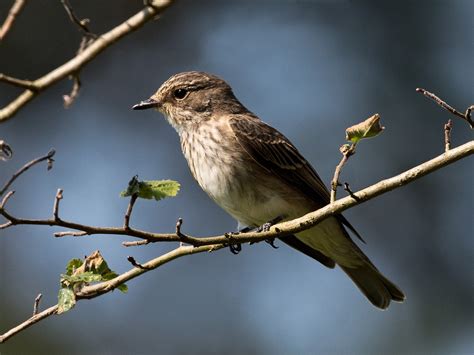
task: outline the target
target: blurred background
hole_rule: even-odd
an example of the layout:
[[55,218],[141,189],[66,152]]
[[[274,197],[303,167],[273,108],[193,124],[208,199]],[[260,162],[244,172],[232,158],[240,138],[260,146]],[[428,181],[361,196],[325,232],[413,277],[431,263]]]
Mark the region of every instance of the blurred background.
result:
[[[177,198],[156,202],[139,200],[132,216],[132,226],[156,232],[172,232],[178,216],[184,219],[183,231],[196,236],[216,235],[236,229],[236,223],[208,198],[193,180],[180,150],[177,135],[158,112],[132,112],[130,106],[150,96],[171,74],[192,69],[215,73],[229,82],[238,98],[251,110],[289,137],[328,184],[340,157],[339,146],[344,143],[345,128],[378,112],[386,129],[379,137],[362,143],[345,168],[341,179],[356,190],[403,171],[444,151],[443,126],[449,117],[454,119],[452,138],[454,147],[473,138],[468,126],[414,91],[417,86],[427,88],[463,112],[473,101],[473,1],[367,2],[339,1],[178,1],[161,16],[107,50],[80,72],[83,86],[72,108],[64,110],[61,96],[69,93],[72,83],[64,80],[43,93],[8,121],[0,125],[0,137],[11,145],[15,154],[10,162],[0,162],[0,183],[25,163],[54,147],[57,151],[53,170],[47,172],[44,164],[27,172],[14,185],[16,193],[7,206],[18,217],[49,218],[57,188],[64,188],[61,217],[91,225],[121,225],[128,200],[118,196],[135,173],[142,179],[176,179],[183,185]],[[128,295],[115,292],[90,301],[80,301],[74,310],[36,325],[0,346],[1,354],[395,354],[473,354],[473,177],[472,159],[467,158],[399,190],[395,190],[344,213],[368,243],[362,247],[379,269],[405,291],[408,300],[383,312],[373,308],[340,269],[330,270],[278,242],[281,247],[275,251],[265,243],[245,247],[237,257],[227,250],[178,259],[129,283]],[[41,291],[43,309],[56,303],[60,277],[68,260],[100,250],[113,270],[123,272],[132,268],[125,258],[130,254],[142,263],[176,246],[157,244],[126,249],[120,243],[131,238],[104,236],[55,239],[52,235],[58,228],[20,226],[0,231],[0,333],[30,317],[34,298]],[[72,25],[59,1],[30,1],[0,47],[0,72],[21,78],[36,79],[74,56],[81,37],[76,27]],[[79,18],[91,18],[90,28],[98,34],[110,29],[141,9],[142,1],[70,1]],[[1,83],[0,100],[3,106],[22,91]],[[0,1],[0,20],[4,19],[13,1]]]

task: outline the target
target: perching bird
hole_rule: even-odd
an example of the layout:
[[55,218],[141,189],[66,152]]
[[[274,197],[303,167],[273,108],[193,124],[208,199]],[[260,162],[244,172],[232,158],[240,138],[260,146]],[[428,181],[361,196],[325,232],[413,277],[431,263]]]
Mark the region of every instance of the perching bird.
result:
[[[163,113],[179,134],[182,150],[193,176],[205,192],[219,205],[243,225],[257,227],[275,219],[290,220],[327,205],[330,200],[328,190],[314,169],[283,134],[262,121],[239,102],[228,83],[216,76],[202,72],[191,71],[177,74],[168,79],[151,98],[132,107],[136,110],[154,108]],[[388,307],[391,300],[402,302],[406,297],[399,288],[383,276],[352,240],[345,228],[357,233],[341,214],[329,218],[309,229],[291,236],[281,237],[283,242],[318,261],[329,268],[339,265],[371,302],[377,307],[384,309]]]

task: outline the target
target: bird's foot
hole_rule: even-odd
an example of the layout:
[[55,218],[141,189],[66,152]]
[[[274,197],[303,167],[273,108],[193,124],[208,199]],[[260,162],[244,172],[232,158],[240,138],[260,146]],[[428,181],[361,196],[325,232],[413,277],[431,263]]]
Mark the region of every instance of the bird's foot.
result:
[[262,232],[267,232],[269,231],[271,227],[274,223],[270,222],[267,222],[265,223],[257,228],[256,227],[256,231],[257,233]]
[[[273,225],[279,223],[283,218],[283,216],[279,216],[275,218],[254,229],[250,229],[249,227],[243,229],[249,229],[244,232],[248,232],[253,231],[258,233],[263,232],[268,232]],[[265,240],[265,242],[269,244],[272,248],[277,249],[279,247],[274,244],[275,240],[275,238],[270,238]],[[257,243],[255,242],[250,242],[251,245]]]
[[235,255],[239,254],[241,252],[242,248],[241,244],[239,243],[233,243],[232,240],[232,236],[235,235],[239,234],[241,232],[237,232],[233,233],[226,233],[225,236],[229,239],[229,243],[226,245],[228,246],[231,253]]
[[236,255],[240,253],[242,249],[242,248],[241,244],[229,244],[229,249],[232,254]]

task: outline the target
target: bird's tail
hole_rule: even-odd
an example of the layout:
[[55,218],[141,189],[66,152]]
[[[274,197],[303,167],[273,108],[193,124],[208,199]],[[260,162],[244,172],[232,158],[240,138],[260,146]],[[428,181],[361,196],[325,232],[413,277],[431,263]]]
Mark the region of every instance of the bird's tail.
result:
[[310,249],[314,249],[324,256],[325,260],[312,254],[295,244],[288,243],[293,247],[316,259],[328,267],[333,267],[336,263],[346,273],[374,306],[382,309],[386,309],[391,301],[404,302],[405,296],[400,289],[380,273],[374,265],[358,246],[354,243],[345,229],[336,218],[329,218],[311,229],[298,233],[296,236],[300,243],[305,245]]
[[347,274],[373,305],[382,309],[386,309],[389,305],[391,300],[398,302],[403,302],[405,299],[405,295],[399,288],[380,273],[372,263],[365,263],[362,265],[355,267],[340,266],[343,271]]

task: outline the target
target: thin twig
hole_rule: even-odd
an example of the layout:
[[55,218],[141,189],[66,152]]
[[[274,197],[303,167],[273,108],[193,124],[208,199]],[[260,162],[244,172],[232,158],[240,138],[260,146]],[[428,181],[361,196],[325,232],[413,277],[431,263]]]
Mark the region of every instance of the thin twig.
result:
[[183,219],[179,217],[176,223],[176,227],[175,232],[176,230],[176,235],[179,239],[180,242],[183,243],[193,244],[195,238],[190,237],[186,235],[181,232],[181,227],[183,223]]
[[33,81],[20,79],[5,75],[6,74],[0,73],[0,81],[3,82],[7,83],[14,86],[34,91],[38,89]]
[[474,108],[474,105],[469,107],[464,114],[460,112],[451,106],[434,94],[422,88],[417,88],[416,91],[421,93],[425,96],[431,99],[435,102],[441,107],[448,111],[454,115],[459,117],[468,122],[472,130],[474,127],[474,123],[472,119],[471,118],[471,113]]
[[[95,33],[91,32],[88,26],[90,19],[84,19],[80,20],[75,14],[68,0],[61,0],[62,3],[72,23],[76,25],[82,34],[82,38],[78,49],[76,53],[76,56],[80,54],[98,37]],[[73,82],[73,86],[70,93],[63,95],[64,108],[67,109],[72,105],[79,94],[80,89],[82,84],[79,75],[80,70],[75,71],[77,72],[71,73],[70,78]]]
[[136,194],[132,194],[124,218],[124,223],[123,228],[127,230],[131,228],[129,226],[131,214],[135,203],[138,197],[139,196],[135,193]]
[[87,25],[88,25],[89,21],[89,19],[84,19],[80,20],[75,14],[68,0],[60,0],[63,5],[70,19],[74,24],[78,26],[79,30],[82,32],[83,36],[91,36],[95,38],[97,37],[97,35],[91,32]]
[[343,167],[351,156],[356,153],[355,152],[356,143],[353,143],[350,145],[345,144],[340,147],[340,151],[343,156],[340,161],[335,170],[333,178],[331,182],[330,200],[332,204],[336,199],[337,187],[340,186],[339,179],[340,174]]
[[3,198],[0,204],[0,208],[3,209],[6,204],[6,203],[11,196],[16,192],[14,191],[9,191]]
[[141,269],[148,269],[141,264],[137,262],[136,261],[134,257],[132,256],[128,256],[127,259],[133,266]]
[[449,151],[451,148],[451,133],[453,126],[452,121],[450,118],[447,123],[444,125],[444,129],[445,147],[445,152]]
[[150,241],[145,239],[144,240],[132,241],[126,241],[122,242],[122,244],[124,247],[128,247],[137,246],[146,245],[150,243]]
[[37,315],[39,310],[39,306],[42,296],[42,295],[40,292],[35,299],[34,303],[33,312],[33,316]]
[[351,189],[349,183],[345,182],[344,185],[344,190],[353,198],[357,200],[358,198]]
[[68,94],[63,95],[63,100],[64,108],[68,109],[74,102],[77,97],[78,97],[79,93],[82,83],[81,83],[79,75],[77,73],[71,75],[71,79],[73,80],[73,86],[70,93]]
[[58,238],[68,236],[78,237],[87,235],[90,234],[84,231],[64,231],[62,232],[55,232],[53,235]]
[[63,191],[62,189],[58,189],[56,194],[53,209],[53,218],[55,221],[59,221],[60,220],[59,215],[59,202],[63,197]]
[[153,6],[147,6],[143,9],[119,25],[107,32],[101,35],[83,51],[67,62],[48,73],[42,77],[32,82],[37,90],[26,90],[15,99],[0,110],[0,123],[13,117],[15,113],[40,94],[44,90],[50,87],[54,84],[70,75],[77,73],[88,63],[113,44],[121,39],[128,34],[138,29],[148,22],[154,19],[156,15],[160,14],[172,4],[174,0],[152,0]]
[[1,28],[0,29],[0,41],[2,41],[11,28],[16,18],[20,13],[26,3],[26,0],[15,0]]
[[5,184],[0,191],[0,196],[2,196],[5,192],[16,179],[22,174],[30,168],[35,165],[43,161],[47,160],[51,160],[55,153],[55,149],[51,149],[46,155],[42,156],[31,161],[26,164],[16,172],[13,175]]

